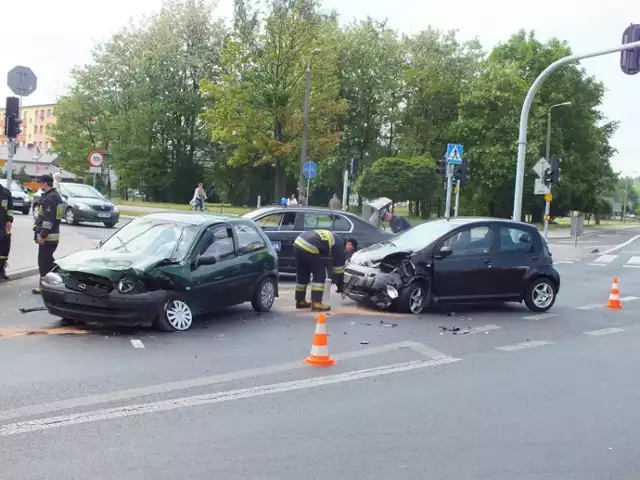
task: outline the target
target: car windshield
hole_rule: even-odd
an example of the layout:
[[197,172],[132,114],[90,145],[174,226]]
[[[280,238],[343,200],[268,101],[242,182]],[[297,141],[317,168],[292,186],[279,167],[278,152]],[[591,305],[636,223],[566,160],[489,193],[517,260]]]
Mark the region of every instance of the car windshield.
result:
[[[24,193],[24,190],[21,188],[19,184],[12,180],[11,185],[11,191]],[[0,179],[0,183],[3,187],[7,188],[7,181],[6,179],[2,179],[1,181]]]
[[460,225],[451,222],[440,220],[434,220],[436,221],[426,222],[398,234],[387,241],[388,242],[400,248],[415,251],[425,247],[441,236],[458,227]]
[[240,217],[252,220],[254,220],[263,213],[272,211],[275,213],[281,213],[280,210],[274,211],[273,210],[273,208],[269,207],[264,207],[266,208],[261,208],[251,211],[245,213]]
[[87,198],[104,199],[103,195],[99,191],[92,187],[88,185],[76,184],[66,184],[65,188],[68,193],[70,197],[81,198]]
[[140,218],[129,223],[121,229],[101,245],[100,249],[124,253],[131,253],[143,256],[158,256],[163,258],[179,260],[184,259],[196,237],[199,227],[195,225],[165,221],[155,219],[151,220]]

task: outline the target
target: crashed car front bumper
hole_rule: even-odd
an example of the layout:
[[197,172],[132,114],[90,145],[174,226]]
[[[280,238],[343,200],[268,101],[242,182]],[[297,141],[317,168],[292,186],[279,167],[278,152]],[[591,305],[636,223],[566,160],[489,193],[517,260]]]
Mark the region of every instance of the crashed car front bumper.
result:
[[345,269],[343,298],[347,297],[358,302],[363,302],[370,301],[380,308],[387,308],[399,295],[398,291],[403,285],[402,279],[399,273],[383,273],[377,268],[351,264]]

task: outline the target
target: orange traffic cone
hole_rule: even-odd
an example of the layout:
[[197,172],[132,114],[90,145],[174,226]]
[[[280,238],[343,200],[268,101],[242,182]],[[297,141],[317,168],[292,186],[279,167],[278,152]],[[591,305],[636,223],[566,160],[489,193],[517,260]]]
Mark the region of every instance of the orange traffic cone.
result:
[[319,313],[315,330],[311,352],[309,356],[303,360],[306,363],[313,366],[327,366],[334,365],[336,362],[329,356],[328,341],[328,337],[326,327],[326,317],[324,313]]
[[614,277],[608,302],[606,307],[610,309],[619,309],[623,308],[621,302],[619,293],[619,289],[618,278]]

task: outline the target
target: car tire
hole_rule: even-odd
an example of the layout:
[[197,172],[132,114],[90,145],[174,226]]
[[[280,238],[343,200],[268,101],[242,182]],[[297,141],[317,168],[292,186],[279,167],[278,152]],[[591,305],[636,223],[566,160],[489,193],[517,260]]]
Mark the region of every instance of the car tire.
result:
[[557,289],[553,281],[545,277],[538,277],[531,282],[528,286],[524,298],[525,304],[530,311],[541,313],[545,312],[552,308],[556,300]]
[[416,315],[421,313],[430,306],[432,298],[430,283],[427,279],[422,281],[414,281],[400,290],[398,297],[395,302],[396,309],[401,313],[410,313]]
[[104,222],[105,227],[108,228],[112,228],[116,225],[112,222]]
[[75,218],[75,215],[72,208],[68,208],[65,213],[65,219],[68,225],[77,225],[78,223]]
[[265,277],[258,285],[253,295],[251,302],[252,306],[256,312],[269,312],[275,301],[275,296],[277,289],[277,281],[275,277]]
[[158,313],[155,323],[156,328],[161,331],[168,332],[186,331],[192,327],[194,316],[192,310],[181,296],[170,291],[162,307]]
[[25,209],[27,210],[22,210],[21,214],[22,213],[24,215],[29,215],[30,213],[30,209]]

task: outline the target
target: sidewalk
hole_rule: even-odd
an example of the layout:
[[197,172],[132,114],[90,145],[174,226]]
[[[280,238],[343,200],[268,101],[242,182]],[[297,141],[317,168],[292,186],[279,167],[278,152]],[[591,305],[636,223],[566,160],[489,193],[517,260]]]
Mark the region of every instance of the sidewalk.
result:
[[[15,280],[34,275],[38,273],[37,261],[38,245],[34,242],[32,229],[33,221],[32,217],[16,214],[14,217],[14,223],[12,233],[12,244],[8,264],[7,273],[11,280]],[[74,231],[63,224],[61,227],[61,237],[59,246],[55,254],[55,258],[60,258],[80,250],[96,248],[97,242],[89,239]]]

